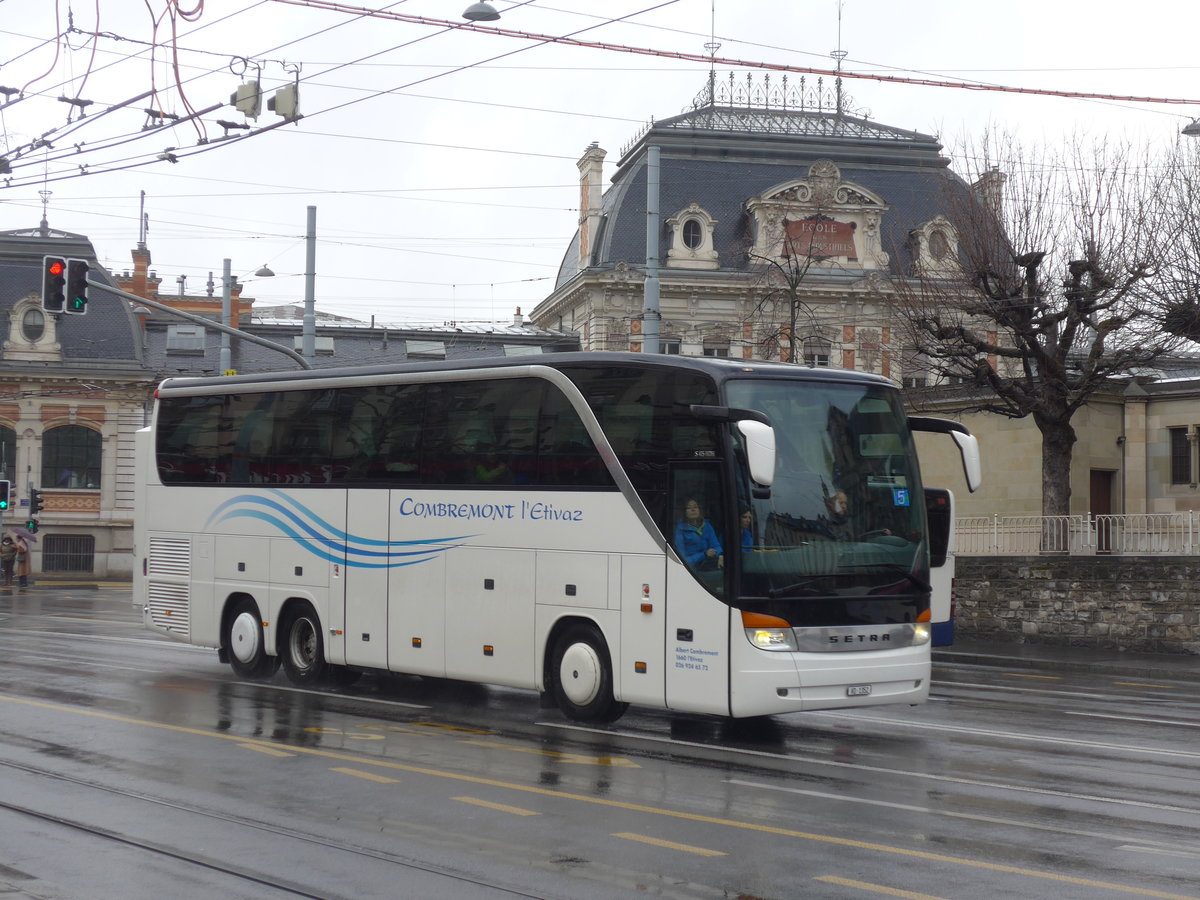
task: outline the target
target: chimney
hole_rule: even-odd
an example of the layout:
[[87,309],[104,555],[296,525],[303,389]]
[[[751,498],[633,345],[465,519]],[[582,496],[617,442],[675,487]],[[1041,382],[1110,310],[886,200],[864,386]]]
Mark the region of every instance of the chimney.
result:
[[151,261],[151,255],[144,245],[140,245],[131,252],[134,266],[132,278],[128,288],[129,292],[146,299],[157,299],[150,292],[151,279],[147,272]]
[[972,186],[972,190],[975,194],[997,218],[1002,218],[1003,187],[1007,177],[998,167],[993,167],[984,173]]
[[593,247],[593,239],[598,234],[601,220],[603,163],[606,153],[597,142],[592,142],[577,163],[580,174],[579,259],[577,268],[581,271],[590,266]]
[[513,327],[520,327],[524,325],[524,318],[521,312],[521,308],[517,306],[513,321]]

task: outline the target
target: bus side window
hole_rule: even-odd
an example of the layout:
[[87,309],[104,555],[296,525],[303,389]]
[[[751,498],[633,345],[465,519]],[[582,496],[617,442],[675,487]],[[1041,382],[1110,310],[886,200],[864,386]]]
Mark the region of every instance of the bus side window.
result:
[[536,484],[549,486],[592,487],[615,487],[613,480],[578,414],[557,388],[548,387],[541,410],[538,433]]
[[[509,380],[496,383],[489,396],[495,405],[494,418],[494,468],[476,468],[476,480],[480,483],[509,484],[531,484],[535,478],[538,416],[545,392],[545,383],[539,379]],[[489,481],[492,471],[498,476]]]

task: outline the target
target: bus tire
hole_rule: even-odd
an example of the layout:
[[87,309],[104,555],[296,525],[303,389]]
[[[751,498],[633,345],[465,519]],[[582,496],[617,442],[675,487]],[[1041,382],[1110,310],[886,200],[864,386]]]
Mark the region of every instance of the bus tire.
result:
[[591,624],[577,623],[566,628],[559,636],[554,645],[552,660],[553,693],[557,704],[567,718],[577,721],[602,722],[618,719],[629,706],[614,699],[611,663],[605,642],[599,631]]
[[302,687],[318,687],[326,682],[330,668],[325,659],[320,620],[310,604],[302,602],[288,611],[282,627],[280,653],[285,674],[294,685]]
[[251,680],[263,680],[273,675],[280,665],[279,657],[266,654],[263,624],[259,609],[253,599],[244,596],[234,602],[227,615],[222,640],[231,668],[239,677]]

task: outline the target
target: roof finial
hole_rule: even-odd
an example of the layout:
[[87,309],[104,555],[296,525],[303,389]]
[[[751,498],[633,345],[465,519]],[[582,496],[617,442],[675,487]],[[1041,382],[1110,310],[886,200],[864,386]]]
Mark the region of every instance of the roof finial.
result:
[[844,0],[837,0],[837,48],[829,54],[836,62],[835,99],[835,114],[840,118],[844,113],[842,82],[841,73],[842,63],[848,52],[842,49],[842,13]]
[[48,205],[49,199],[52,195],[51,191],[43,189],[38,191],[42,201],[43,213],[40,225],[40,231],[42,236],[48,236],[49,231],[48,220]]
[[710,56],[709,91],[709,106],[716,106],[715,79],[715,55],[721,44],[715,40],[715,0],[711,0],[710,17],[710,41],[703,46]]

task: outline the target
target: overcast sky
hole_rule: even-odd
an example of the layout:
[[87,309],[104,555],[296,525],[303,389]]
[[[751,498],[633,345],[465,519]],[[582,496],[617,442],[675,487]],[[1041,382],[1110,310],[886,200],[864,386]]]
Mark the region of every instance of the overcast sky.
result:
[[[649,120],[682,113],[705,84],[708,67],[700,62],[543,43],[435,24],[416,24],[275,0],[178,0],[184,14],[169,15],[166,0],[0,0],[0,86],[18,89],[0,115],[11,173],[0,187],[0,230],[36,227],[47,190],[50,226],[90,237],[103,264],[116,273],[127,269],[139,235],[139,192],[145,191],[149,249],[164,292],[204,293],[210,271],[218,280],[225,257],[260,306],[303,300],[306,207],[317,206],[316,298],[319,309],[394,324],[510,318],[518,305],[526,314],[551,290],[559,263],[578,221],[578,157],[593,140],[607,150],[606,184],[624,147]],[[1187,99],[1200,99],[1200,4],[1168,0],[1135,3],[1016,0],[997,5],[951,0],[845,0],[840,9],[845,71],[1048,90]],[[661,51],[705,54],[714,42],[718,58],[829,68],[839,43],[837,0],[603,0],[493,0],[503,19],[486,26]],[[1182,105],[1087,100],[849,80],[852,107],[880,123],[939,135],[948,147],[991,126],[1016,131],[1027,141],[1062,141],[1082,132],[1167,143],[1200,111],[1200,101]],[[228,104],[231,93],[259,70],[266,95],[299,77],[302,120],[228,143],[218,122],[248,121]],[[409,0],[370,7],[457,24],[468,0]],[[226,103],[194,122],[156,128],[146,109],[179,116]],[[282,121],[264,107],[257,128]],[[53,40],[68,28],[68,9],[78,32]],[[28,149],[43,134],[53,148]],[[254,278],[265,263],[277,277]]]

